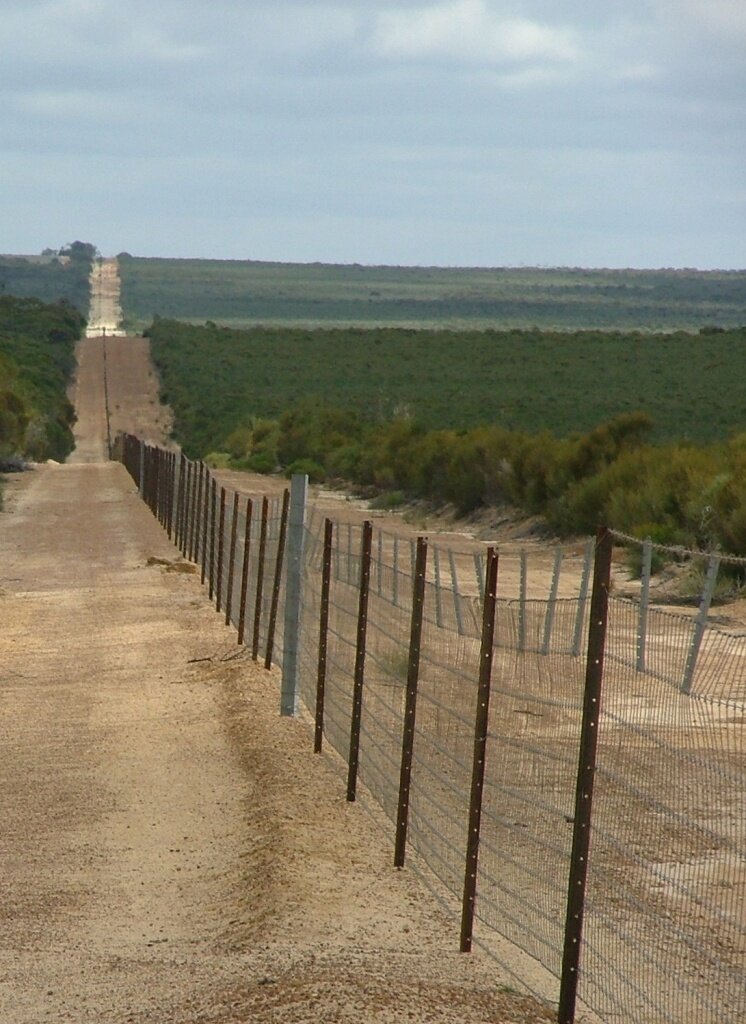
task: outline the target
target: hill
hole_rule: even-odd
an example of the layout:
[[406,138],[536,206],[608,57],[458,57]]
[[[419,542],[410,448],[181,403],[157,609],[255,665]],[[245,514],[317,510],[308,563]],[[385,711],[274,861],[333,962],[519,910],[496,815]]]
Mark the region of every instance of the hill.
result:
[[147,258],[119,254],[123,313],[129,329],[142,329],[155,315],[195,322],[210,320],[226,325],[275,324],[447,327],[634,330],[663,331],[698,329],[705,325],[732,327],[746,324],[746,271],[646,270],[590,270],[574,268],[468,268],[398,267]]

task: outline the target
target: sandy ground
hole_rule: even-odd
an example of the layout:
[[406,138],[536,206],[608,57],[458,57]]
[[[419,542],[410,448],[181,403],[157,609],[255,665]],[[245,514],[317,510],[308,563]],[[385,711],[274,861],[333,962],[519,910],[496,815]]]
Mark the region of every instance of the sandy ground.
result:
[[[41,467],[10,482],[0,523],[0,669],[3,817],[0,864],[4,885],[0,947],[0,1019],[7,1024],[156,1022],[341,1021],[539,1022],[553,1019],[548,1009],[511,991],[482,954],[458,955],[456,923],[440,913],[411,871],[394,872],[390,839],[360,807],[345,803],[342,781],[332,755],[312,756],[310,731],[302,721],[279,718],[278,679],[237,654],[234,634],[210,608],[194,574],[177,570],[176,552],[140,500],[122,466],[106,462],[106,414],[102,389],[103,344],[93,338],[79,347],[77,451],[69,465]],[[107,342],[108,400],[113,426],[161,436],[165,424],[147,364],[121,339]]]

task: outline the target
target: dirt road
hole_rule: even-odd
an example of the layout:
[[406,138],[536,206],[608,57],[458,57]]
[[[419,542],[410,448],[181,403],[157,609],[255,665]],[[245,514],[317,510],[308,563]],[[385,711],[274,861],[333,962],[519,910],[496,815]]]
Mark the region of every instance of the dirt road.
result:
[[[235,636],[210,609],[196,578],[173,564],[177,553],[141,502],[122,466],[106,462],[106,419],[103,400],[103,344],[92,338],[79,346],[77,451],[69,465],[41,467],[10,482],[0,525],[0,693],[2,714],[0,784],[4,798],[0,864],[4,885],[0,947],[0,1020],[8,1024],[72,1021],[78,1024],[350,1021],[536,1022],[553,1019],[539,1004],[504,990],[492,961],[458,955],[455,923],[441,916],[411,873],[392,871],[390,842],[359,806],[346,804],[339,773],[330,756],[312,757],[309,731],[301,721],[279,718],[277,678],[236,655]],[[108,403],[116,429],[136,429],[158,439],[165,426],[144,352],[123,339],[107,343]]]
[[122,312],[120,302],[121,288],[117,258],[96,259],[92,264],[90,278],[90,306],[88,318],[87,337],[95,337],[105,334],[110,336],[123,333],[120,327]]

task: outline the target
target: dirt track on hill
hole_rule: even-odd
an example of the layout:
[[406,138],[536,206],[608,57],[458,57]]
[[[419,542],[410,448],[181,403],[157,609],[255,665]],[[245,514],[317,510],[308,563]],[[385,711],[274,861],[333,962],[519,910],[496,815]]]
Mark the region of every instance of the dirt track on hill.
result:
[[[67,466],[45,466],[10,481],[0,522],[0,686],[2,717],[0,772],[4,813],[0,858],[4,887],[0,949],[0,1019],[7,1024],[73,1021],[77,1024],[367,1021],[538,1022],[553,1019],[539,1004],[502,989],[493,961],[458,955],[456,923],[441,916],[412,874],[391,869],[391,843],[359,806],[346,804],[339,772],[330,755],[312,757],[309,731],[301,721],[279,718],[277,678],[237,654],[234,634],[210,608],[195,576],[179,569],[174,548],[141,502],[122,465],[106,462],[106,416],[103,383],[104,345],[91,338],[79,346],[77,451]],[[166,425],[143,341],[106,339],[108,401],[112,432],[125,428],[160,441]]]

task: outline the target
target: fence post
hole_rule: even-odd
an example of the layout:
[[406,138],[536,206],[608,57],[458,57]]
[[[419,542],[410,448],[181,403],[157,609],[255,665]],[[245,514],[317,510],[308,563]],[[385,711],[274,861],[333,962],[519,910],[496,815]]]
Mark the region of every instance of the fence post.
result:
[[326,517],[324,527],[324,537],[320,607],[319,642],[315,714],[314,753],[321,752],[323,737],[324,709],[327,657],[327,647],[331,574],[333,523],[331,519]]
[[280,713],[284,716],[294,716],[298,710],[300,686],[299,657],[302,599],[306,507],[308,488],[308,477],[304,474],[294,474],[291,479],[288,525],[288,553],[283,645],[283,652]]
[[402,748],[395,843],[394,866],[400,868],[404,866],[406,846],[414,739],[416,720],[416,708],[420,658],[427,561],[427,540],[418,536],[415,572],[413,586],[408,670],[402,740]]
[[464,632],[460,598],[455,557],[453,550],[449,547],[448,553],[451,577],[455,617],[456,617],[457,629],[459,635],[463,635]]
[[253,505],[251,498],[247,498],[245,518],[244,542],[242,563],[241,582],[237,643],[242,646],[244,642],[249,563],[251,540],[252,517]]
[[527,555],[526,550],[521,550],[520,555],[519,609],[518,630],[518,651],[526,651],[526,634],[527,574],[528,570]]
[[284,490],[282,503],[280,529],[278,540],[273,588],[271,600],[265,656],[265,668],[270,669],[272,662],[277,617],[282,578],[282,574],[288,522],[290,493],[288,489]]
[[222,485],[220,489],[219,511],[218,542],[216,580],[216,611],[219,613],[222,607],[222,592],[223,570],[225,537],[226,489]]
[[145,454],[146,446],[144,440],[139,440],[139,455],[138,459],[139,467],[139,471],[138,488],[141,498],[145,498]]
[[252,658],[256,661],[258,657],[261,621],[264,577],[264,571],[266,555],[269,509],[269,501],[265,494],[262,501],[259,544],[254,611],[254,619],[252,641]]
[[562,548],[558,547],[555,552],[555,556],[548,604],[545,618],[543,642],[542,645],[542,654],[546,655],[550,652],[551,644],[551,638],[556,608],[563,553]]
[[209,599],[212,600],[214,594],[215,572],[216,509],[217,503],[217,485],[215,477],[211,478],[210,499],[210,536],[209,559],[209,572],[208,587]]
[[718,555],[711,555],[709,561],[694,632],[688,656],[681,688],[681,693],[690,694],[692,685],[697,659],[706,628],[708,615],[719,571],[720,559]]
[[474,565],[480,603],[484,603],[484,596],[485,590],[483,560],[481,552],[474,552]]
[[206,577],[207,560],[208,538],[209,514],[209,499],[211,486],[211,480],[209,470],[205,468],[204,490],[203,497],[202,518],[201,570],[201,583],[204,584]]
[[471,951],[476,894],[479,846],[488,730],[492,663],[493,659],[498,567],[498,553],[491,546],[487,551],[487,559],[477,698],[475,720],[474,745],[462,907],[460,942],[460,952]]
[[372,523],[366,520],[362,525],[361,559],[357,635],[352,708],[348,765],[347,800],[351,802],[355,800],[359,758],[359,750],[364,679],[367,627],[367,614],[370,578],[370,570],[372,543]]
[[392,558],[393,564],[392,589],[392,598],[394,606],[398,607],[398,551],[398,536],[394,533],[393,542],[393,554]]
[[181,466],[180,477],[183,476],[183,486],[180,500],[178,503],[177,510],[176,543],[183,556],[185,550],[184,539],[186,529],[188,504],[189,498],[190,474],[190,464],[182,451],[181,456]]
[[608,529],[600,527],[596,540],[581,731],[575,800],[573,834],[568,885],[564,941],[558,1013],[558,1024],[574,1024],[576,1004],[592,815],[592,808],[600,714],[605,645],[608,619],[608,607],[612,546],[612,536]]
[[231,526],[227,586],[225,610],[225,624],[230,626],[233,600],[233,592],[234,588],[238,517],[239,497],[238,492],[234,492],[231,515]]
[[652,564],[652,539],[648,536],[643,543],[642,552],[641,577],[641,589],[639,615],[637,653],[637,671],[644,672],[646,664],[646,643],[650,585]]
[[595,542],[591,538],[586,545],[581,581],[573,640],[572,651],[573,656],[579,656],[581,648],[583,625],[588,594]]
[[[434,585],[435,589],[436,613],[436,623],[439,628],[443,627],[442,595],[441,588],[440,557],[440,553],[438,547],[434,545],[433,551]],[[413,568],[413,574],[416,574],[416,553]]]

